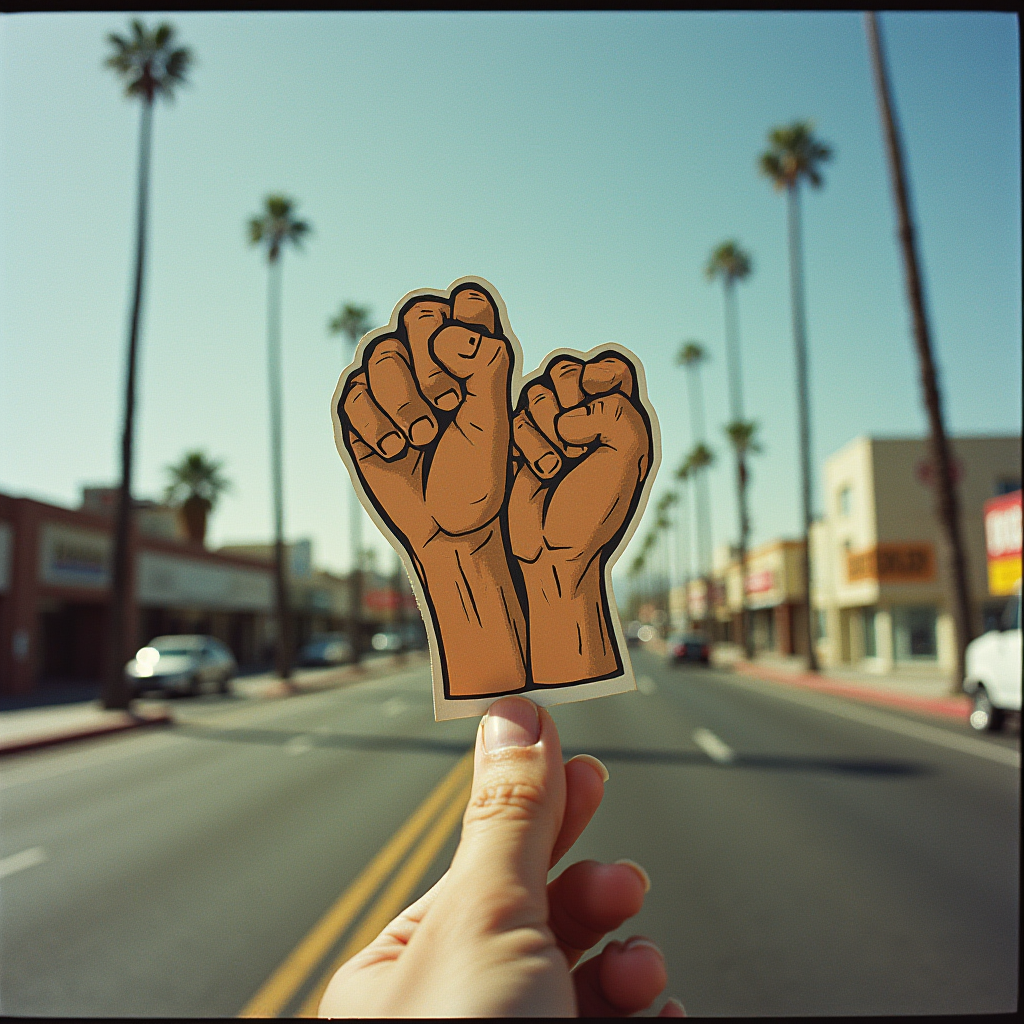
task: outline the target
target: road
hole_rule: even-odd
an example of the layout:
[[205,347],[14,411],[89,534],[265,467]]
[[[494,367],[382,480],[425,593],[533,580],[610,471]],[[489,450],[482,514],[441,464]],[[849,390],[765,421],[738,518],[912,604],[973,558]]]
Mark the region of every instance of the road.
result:
[[[645,866],[654,882],[645,909],[623,932],[649,934],[667,953],[671,987],[692,1015],[841,1015],[1003,1013],[1016,1009],[1019,902],[1019,738],[975,736],[966,726],[933,722],[711,670],[669,668],[644,651],[633,658],[643,691],[554,709],[566,753],[591,752],[611,770],[604,805],[569,858],[633,858]],[[429,887],[450,861],[468,781],[465,760],[476,722],[433,723],[427,670],[418,666],[346,688],[275,701],[207,697],[174,703],[179,725],[9,758],[0,765],[0,1011],[12,1015],[183,1016],[296,1015],[309,1010],[332,964],[391,912]]]

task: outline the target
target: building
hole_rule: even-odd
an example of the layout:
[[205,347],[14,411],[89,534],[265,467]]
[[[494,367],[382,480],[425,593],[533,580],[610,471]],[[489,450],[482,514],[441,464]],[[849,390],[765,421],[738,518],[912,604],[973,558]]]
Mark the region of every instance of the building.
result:
[[[807,655],[803,555],[803,540],[777,539],[749,550],[747,555],[746,600],[755,653],[774,653],[782,655]],[[712,591],[715,596],[714,618],[716,639],[739,644],[743,640],[740,627],[741,599],[741,565],[736,549],[723,546],[715,550]]]
[[[824,471],[824,517],[813,529],[814,601],[821,661],[825,666],[849,665],[880,672],[913,665],[949,671],[955,667],[955,632],[944,579],[943,537],[937,514],[928,441],[921,439],[888,439],[858,437],[826,460]],[[985,505],[991,498],[1021,489],[1021,437],[1000,437],[961,437],[951,439],[974,620],[971,627],[976,635],[1001,614],[1006,598],[990,594],[986,558]]]
[[[24,694],[51,683],[94,682],[101,678],[106,654],[113,521],[109,510],[86,490],[82,508],[72,509],[0,493],[0,695]],[[272,573],[257,560],[211,552],[182,538],[174,510],[148,502],[136,502],[134,539],[138,612],[134,640],[139,647],[157,634],[198,632],[216,636],[230,646],[241,665],[258,663],[270,641],[273,588]]]

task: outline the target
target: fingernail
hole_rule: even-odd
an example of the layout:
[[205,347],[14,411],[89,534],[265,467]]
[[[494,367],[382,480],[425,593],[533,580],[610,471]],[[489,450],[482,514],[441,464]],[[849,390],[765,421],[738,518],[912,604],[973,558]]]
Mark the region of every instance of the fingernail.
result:
[[423,446],[429,443],[436,436],[436,427],[432,420],[428,417],[421,417],[412,424],[410,428],[409,435],[412,442],[415,446]]
[[614,862],[617,864],[627,866],[634,870],[640,878],[644,885],[644,889],[645,893],[650,891],[651,885],[651,880],[644,868],[634,861],[627,859],[621,859]]
[[529,699],[510,697],[500,699],[490,706],[484,720],[483,743],[489,753],[512,747],[526,747],[538,743],[540,732],[540,723],[538,709]]
[[607,783],[610,777],[609,771],[602,761],[592,755],[584,754],[573,756],[569,761],[582,761],[590,765],[601,775],[603,782]]
[[[685,1008],[681,1001],[675,997],[670,997],[666,1002],[666,1008],[671,1007],[678,1011],[678,1016],[687,1016]],[[663,1016],[667,1016],[663,1009],[660,1015]]]
[[560,458],[554,453],[549,452],[540,457],[535,464],[535,468],[542,477],[549,477],[554,475],[558,470],[561,464]]
[[405,448],[405,440],[398,432],[393,432],[388,434],[379,441],[379,448],[386,458],[391,458],[399,454]]
[[626,949],[632,949],[641,947],[650,949],[654,951],[664,960],[664,955],[660,948],[651,940],[640,937],[628,939],[625,945]]
[[439,408],[445,411],[451,411],[459,404],[460,398],[459,394],[453,390],[449,390],[434,400],[434,404]]

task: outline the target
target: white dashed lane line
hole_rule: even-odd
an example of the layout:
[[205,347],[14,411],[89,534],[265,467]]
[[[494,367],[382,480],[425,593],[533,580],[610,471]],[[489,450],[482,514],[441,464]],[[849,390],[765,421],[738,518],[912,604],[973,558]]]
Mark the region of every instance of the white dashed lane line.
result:
[[735,752],[713,733],[709,730],[701,728],[694,732],[692,738],[694,743],[710,758],[718,764],[731,764],[735,759]]
[[7,857],[0,859],[0,880],[16,873],[38,865],[44,863],[48,858],[44,849],[40,847],[33,847]]

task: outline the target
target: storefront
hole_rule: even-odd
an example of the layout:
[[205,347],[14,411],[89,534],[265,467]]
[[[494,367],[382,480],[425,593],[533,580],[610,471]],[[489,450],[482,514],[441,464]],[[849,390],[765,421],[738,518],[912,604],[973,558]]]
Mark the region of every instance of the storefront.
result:
[[[103,672],[106,654],[112,543],[110,517],[100,512],[67,509],[27,499],[0,495],[0,694],[24,694],[42,685],[96,682]],[[158,634],[199,631],[228,643],[241,665],[258,663],[267,647],[273,596],[272,575],[266,566],[254,560],[212,553],[192,543],[144,535],[140,532],[135,541],[137,615],[134,642],[140,646]]]

